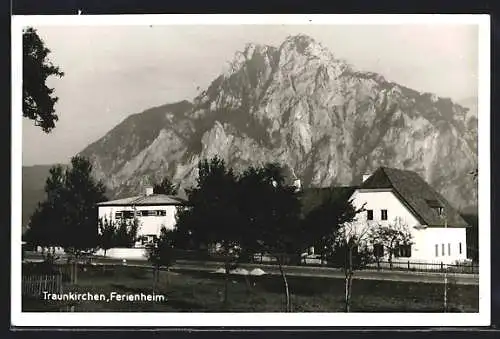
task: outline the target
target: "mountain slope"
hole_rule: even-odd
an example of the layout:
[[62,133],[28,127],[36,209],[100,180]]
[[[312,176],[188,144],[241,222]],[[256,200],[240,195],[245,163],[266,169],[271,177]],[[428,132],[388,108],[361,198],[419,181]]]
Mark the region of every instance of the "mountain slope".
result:
[[52,165],[36,165],[34,166],[23,166],[22,171],[22,226],[24,231],[31,215],[34,211],[39,203],[45,199],[45,193],[44,189],[46,180],[49,175],[49,171]]
[[415,170],[459,208],[476,204],[476,188],[468,173],[477,163],[477,113],[472,119],[468,110],[446,98],[441,98],[429,93],[421,93],[388,81],[378,74],[358,71],[352,66],[334,57],[332,53],[309,36],[299,35],[288,38],[278,47],[247,44],[242,52],[237,52],[229,70],[217,78],[190,103],[184,102],[167,105],[129,117],[102,138],[80,153],[92,159],[98,178],[103,179],[117,197],[141,190],[146,180],[157,180],[166,174],[184,187],[194,184],[198,160],[216,155],[220,156],[238,170],[250,164],[278,161],[289,166],[305,186],[323,186],[358,183],[362,174],[373,171],[380,165]]

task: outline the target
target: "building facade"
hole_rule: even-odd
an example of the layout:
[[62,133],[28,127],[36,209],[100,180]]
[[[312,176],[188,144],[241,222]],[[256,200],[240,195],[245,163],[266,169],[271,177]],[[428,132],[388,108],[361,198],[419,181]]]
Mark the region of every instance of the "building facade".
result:
[[[399,227],[403,226],[411,235],[412,244],[399,247],[394,253],[394,262],[403,261],[452,264],[467,259],[466,230],[468,226],[466,222],[444,197],[437,192],[415,172],[384,167],[380,167],[371,175],[363,176],[363,183],[355,189],[351,197],[354,206],[358,208],[364,207],[364,211],[358,215],[356,223],[358,228],[365,227],[376,227],[380,225],[390,226],[399,223]],[[388,257],[387,249],[382,256]]]
[[97,204],[98,210],[98,219],[106,219],[113,222],[126,221],[133,221],[136,217],[139,223],[138,234],[139,241],[135,246],[140,247],[149,242],[159,235],[162,227],[172,230],[175,227],[177,207],[186,205],[186,201],[180,197],[161,194],[153,194],[153,187],[147,187],[144,195],[103,202]]

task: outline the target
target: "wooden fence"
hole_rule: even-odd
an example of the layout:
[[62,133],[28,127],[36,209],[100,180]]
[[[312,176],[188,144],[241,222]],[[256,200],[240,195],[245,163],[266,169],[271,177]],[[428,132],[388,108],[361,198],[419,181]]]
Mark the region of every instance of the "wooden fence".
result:
[[63,290],[62,274],[54,274],[50,275],[46,274],[44,275],[23,275],[22,280],[22,295],[25,296],[39,297],[43,296],[44,292],[51,293],[55,293],[60,294]]

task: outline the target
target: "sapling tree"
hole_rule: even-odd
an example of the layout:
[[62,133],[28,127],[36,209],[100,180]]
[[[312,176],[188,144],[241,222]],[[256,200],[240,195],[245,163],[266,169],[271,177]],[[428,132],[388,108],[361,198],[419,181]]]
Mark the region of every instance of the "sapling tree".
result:
[[478,181],[478,168],[476,168],[469,172],[469,173],[472,177],[473,180],[476,184]]
[[155,238],[153,242],[147,245],[147,257],[148,261],[152,264],[153,268],[153,292],[155,292],[157,284],[159,280],[160,271],[161,267],[170,268],[174,261],[174,250],[174,231],[168,230],[163,226],[162,226],[159,237]]
[[341,265],[345,276],[345,292],[344,296],[345,306],[345,312],[350,312],[351,307],[352,287],[353,276],[356,271],[366,266],[372,259],[372,255],[368,248],[368,236],[371,225],[355,220],[354,221],[346,222],[338,229],[335,235],[335,241],[332,247],[333,251],[332,260]]
[[115,246],[116,240],[115,242],[116,232],[116,227],[115,223],[111,220],[107,218],[99,218],[98,225],[99,229],[98,244],[100,248],[104,250],[104,256],[106,256],[107,250]]
[[400,255],[399,250],[412,245],[412,234],[407,224],[399,216],[391,222],[386,224],[378,224],[371,227],[368,235],[369,241],[373,247],[380,246],[386,252],[390,267],[392,268],[393,257],[395,254]]

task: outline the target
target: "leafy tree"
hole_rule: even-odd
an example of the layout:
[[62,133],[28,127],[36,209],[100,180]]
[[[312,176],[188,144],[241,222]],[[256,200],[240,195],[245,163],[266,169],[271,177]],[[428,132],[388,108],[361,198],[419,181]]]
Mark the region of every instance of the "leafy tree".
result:
[[[374,247],[378,245],[383,249],[387,256],[390,265],[392,268],[392,260],[396,250],[403,246],[412,246],[412,235],[407,224],[403,222],[401,218],[396,218],[393,222],[384,225],[380,224],[370,228],[369,236],[369,240]],[[380,256],[376,255],[377,259]]]
[[48,58],[51,51],[49,50],[34,28],[29,27],[23,31],[23,116],[35,121],[35,125],[41,127],[44,132],[48,133],[55,127],[55,123],[58,119],[54,107],[59,98],[53,95],[55,89],[47,87],[46,82],[48,77],[53,76],[62,77],[64,74],[59,67],[53,65]]
[[50,171],[50,175],[46,183],[45,189],[47,196],[46,200],[39,204],[30,221],[28,234],[30,239],[35,245],[50,246],[61,246],[71,255],[73,263],[73,282],[77,283],[77,264],[80,256],[98,247],[98,232],[96,220],[97,210],[96,203],[106,201],[105,188],[103,184],[92,177],[92,165],[85,157],[76,156],[71,159],[71,167],[64,170],[59,166],[53,167]]
[[153,187],[153,191],[155,194],[176,195],[178,192],[178,187],[171,182],[168,178],[164,178],[159,184],[155,184]]
[[281,167],[277,164],[272,163],[261,167],[250,167],[239,177],[240,208],[243,228],[241,232],[244,236],[241,243],[244,249],[269,253],[276,258],[284,285],[286,304],[286,313],[291,311],[289,287],[285,271],[283,267],[285,257],[284,253],[297,253],[301,242],[299,218],[300,212],[300,203],[295,193],[296,187],[285,184],[285,179]]
[[352,203],[352,199],[347,198],[344,192],[334,191],[326,197],[326,199],[317,207],[307,214],[303,222],[304,228],[304,236],[308,243],[318,249],[323,259],[327,256],[332,253],[332,246],[335,242],[337,232],[345,223],[354,221],[356,215],[364,210],[364,206],[360,208],[356,208]]
[[153,292],[154,292],[159,279],[159,274],[161,267],[166,267],[167,269],[173,264],[174,258],[174,231],[168,230],[163,226],[161,229],[160,236],[154,240],[154,242],[147,247],[147,255],[148,261],[152,262],[153,268]]
[[226,280],[224,294],[224,303],[228,302],[228,284],[230,271],[233,267],[238,256],[239,247],[243,234],[238,228],[240,219],[237,202],[237,185],[236,178],[232,170],[226,167],[224,160],[216,157],[209,160],[202,160],[198,165],[197,187],[187,191],[188,198],[191,208],[180,210],[177,219],[177,232],[180,239],[190,238],[195,247],[205,246],[216,251],[220,255],[225,258],[225,276]]

